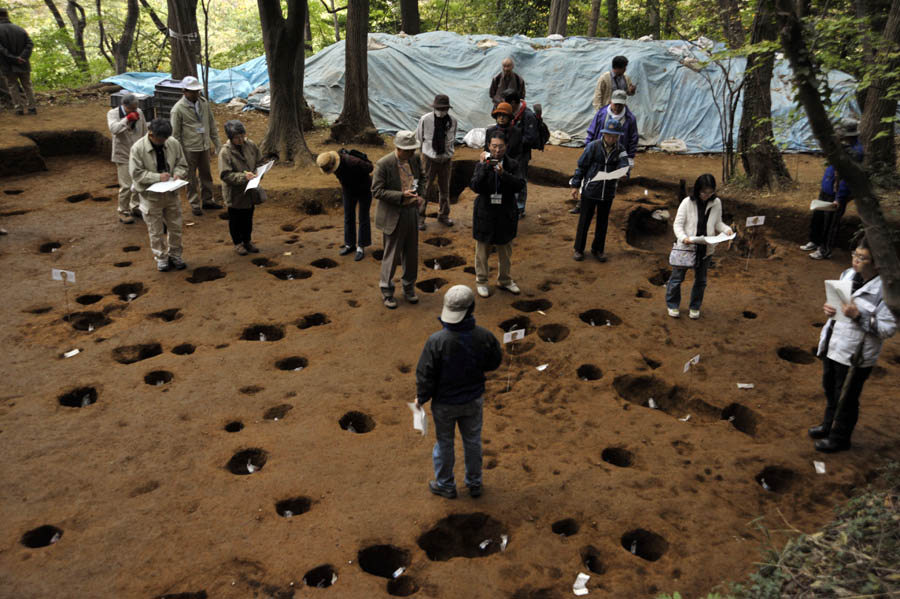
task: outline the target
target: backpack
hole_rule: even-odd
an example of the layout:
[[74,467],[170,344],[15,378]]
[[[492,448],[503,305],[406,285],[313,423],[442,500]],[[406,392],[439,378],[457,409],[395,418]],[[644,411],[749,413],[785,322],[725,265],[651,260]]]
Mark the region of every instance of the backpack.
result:
[[542,118],[539,118],[539,133],[540,145],[539,150],[543,151],[545,145],[549,142],[550,138],[550,132],[548,127],[545,123]]
[[360,151],[355,149],[350,149],[348,150],[343,148],[339,150],[340,153],[347,154],[371,164],[371,161],[366,154]]

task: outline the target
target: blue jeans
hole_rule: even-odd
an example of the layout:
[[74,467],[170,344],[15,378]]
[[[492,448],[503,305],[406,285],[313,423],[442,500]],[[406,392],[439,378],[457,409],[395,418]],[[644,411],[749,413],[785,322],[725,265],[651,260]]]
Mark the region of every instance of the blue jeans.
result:
[[454,467],[455,461],[454,447],[455,425],[458,425],[463,444],[465,465],[465,484],[470,487],[480,487],[482,483],[482,448],[481,437],[484,399],[480,398],[462,405],[450,404],[432,403],[432,414],[434,422],[436,441],[433,451],[433,462],[436,482],[439,487],[446,490],[455,489]]
[[[694,283],[691,291],[690,306],[690,310],[699,310],[701,306],[703,299],[707,281],[707,273],[710,259],[707,255],[700,262],[699,266],[693,267],[694,273]],[[677,309],[680,307],[681,295],[680,287],[685,277],[688,267],[672,267],[672,273],[666,287],[666,303],[668,308]]]

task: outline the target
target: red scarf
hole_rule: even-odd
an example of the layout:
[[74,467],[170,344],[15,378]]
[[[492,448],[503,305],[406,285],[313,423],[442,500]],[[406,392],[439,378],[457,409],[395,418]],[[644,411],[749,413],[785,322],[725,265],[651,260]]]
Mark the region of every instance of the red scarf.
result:
[[524,113],[526,109],[526,103],[524,99],[520,100],[519,109],[515,116],[514,116],[510,124],[514,124],[521,118]]

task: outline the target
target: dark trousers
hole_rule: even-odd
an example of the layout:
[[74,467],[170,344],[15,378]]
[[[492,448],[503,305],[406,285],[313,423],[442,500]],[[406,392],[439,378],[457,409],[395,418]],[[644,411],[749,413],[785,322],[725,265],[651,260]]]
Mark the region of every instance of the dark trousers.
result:
[[853,431],[858,419],[859,409],[859,398],[865,382],[872,371],[872,367],[863,368],[846,366],[825,357],[823,363],[823,386],[826,397],[826,407],[823,422],[824,426],[830,427],[830,438],[839,442],[849,442]]
[[[370,194],[354,195],[343,191],[344,226],[344,245],[351,247],[367,247],[371,245],[371,226],[369,213],[372,199]],[[359,210],[358,237],[356,225],[356,211],[357,205]]]
[[524,152],[517,158],[518,168],[517,175],[525,181],[525,184],[522,189],[517,195],[517,207],[519,211],[524,211],[527,203],[527,172],[531,156],[530,151]]
[[600,201],[588,198],[581,198],[581,209],[574,245],[575,251],[584,252],[588,233],[595,210],[597,218],[591,249],[600,253],[604,252],[609,216],[612,200]]
[[[702,304],[703,299],[707,282],[707,276],[710,260],[708,256],[702,259],[698,266],[693,267],[694,273],[694,281],[691,293],[689,308],[693,310],[699,310]],[[666,286],[666,303],[668,308],[677,309],[680,307],[681,295],[680,287],[685,278],[688,267],[673,267],[671,276]]]
[[465,472],[464,482],[469,488],[482,486],[482,441],[481,437],[483,418],[483,398],[478,399],[461,405],[432,402],[432,409],[436,441],[433,451],[433,463],[436,483],[441,488],[447,490],[455,489],[455,478],[454,474],[455,456],[454,448],[455,428],[459,428],[464,450]]
[[229,229],[233,243],[237,245],[251,242],[254,207],[247,209],[237,209],[228,207],[229,223]]
[[[814,210],[812,215],[810,226],[809,240],[817,245],[824,255],[829,255],[835,246],[841,219],[845,211],[846,206],[842,205],[833,211]],[[819,198],[827,201],[829,198]]]

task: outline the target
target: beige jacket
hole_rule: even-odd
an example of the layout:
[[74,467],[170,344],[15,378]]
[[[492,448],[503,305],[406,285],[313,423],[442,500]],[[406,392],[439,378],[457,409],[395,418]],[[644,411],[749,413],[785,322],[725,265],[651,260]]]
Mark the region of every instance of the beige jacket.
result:
[[130,149],[135,142],[147,134],[147,123],[142,110],[138,107],[137,112],[140,117],[132,129],[130,121],[120,115],[120,106],[110,110],[107,115],[108,127],[112,136],[112,151],[111,162],[118,164],[128,164]]
[[252,142],[245,139],[243,145],[239,147],[234,145],[229,141],[225,143],[219,151],[218,158],[219,176],[222,182],[222,189],[223,201],[227,207],[237,209],[248,209],[253,207],[252,198],[244,192],[248,182],[244,173],[255,170],[263,164],[260,149]]
[[[417,210],[417,204],[403,205],[403,199],[402,182],[399,169],[399,161],[395,151],[391,152],[379,159],[375,165],[372,186],[373,197],[379,201],[376,207],[375,222],[376,228],[389,235],[393,234],[399,221],[401,210]],[[421,172],[419,156],[413,155],[408,162],[416,187],[417,193],[421,186]]]
[[[133,181],[133,190],[143,194],[149,186],[160,181],[160,174],[157,169],[157,156],[149,139],[149,135],[145,135],[131,147],[129,161],[129,172]],[[188,169],[187,163],[180,143],[174,137],[170,137],[165,141],[164,149],[167,165],[167,172],[182,179],[186,177]],[[156,196],[162,194],[146,193],[146,197],[151,200]]]
[[[595,111],[609,104],[611,100],[611,95],[614,90],[613,88],[611,71],[606,71],[599,79],[596,85],[592,103]],[[626,83],[626,94],[632,83],[632,81],[626,72],[624,76]],[[634,95],[629,92],[628,95]]]
[[220,144],[213,115],[208,102],[202,98],[198,100],[200,113],[199,119],[193,105],[183,96],[173,107],[171,111],[171,122],[173,130],[173,137],[181,143],[184,151],[193,152],[208,151],[211,146],[218,152]]

